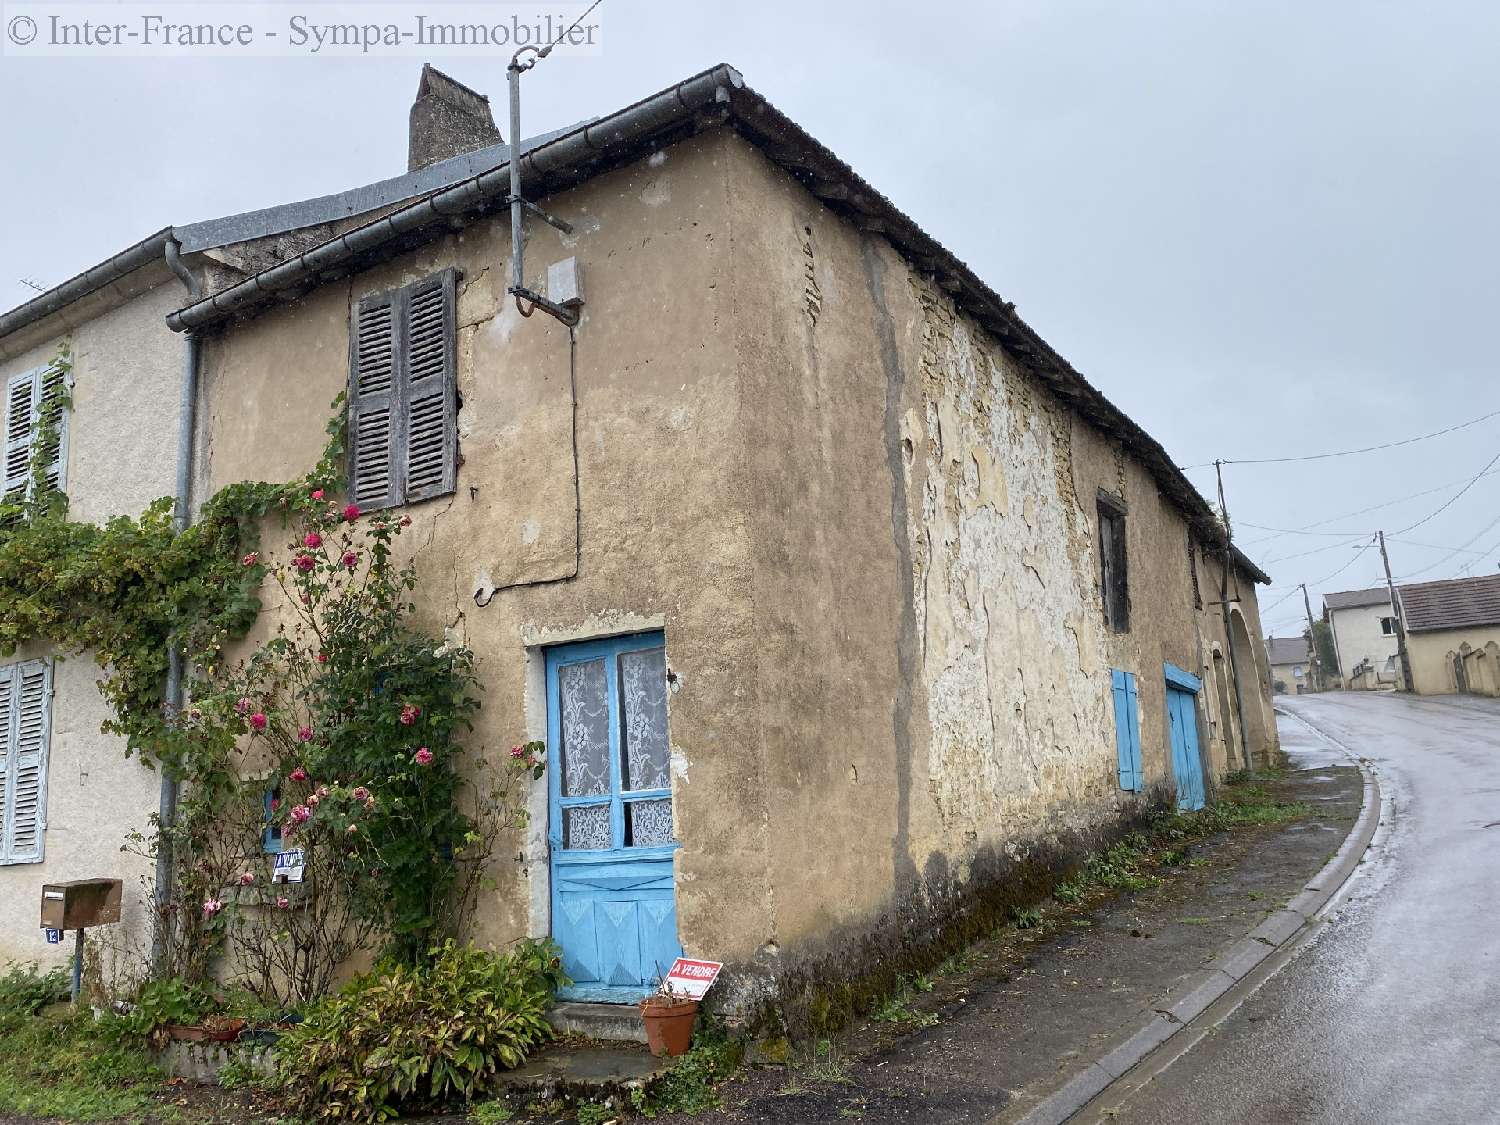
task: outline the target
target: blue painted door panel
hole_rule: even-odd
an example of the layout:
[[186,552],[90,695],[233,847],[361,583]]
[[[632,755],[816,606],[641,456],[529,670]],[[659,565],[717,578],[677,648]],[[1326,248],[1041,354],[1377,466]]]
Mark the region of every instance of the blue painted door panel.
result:
[[664,644],[659,632],[557,647],[547,651],[549,816],[553,935],[563,950],[564,969],[575,983],[560,994],[573,999],[629,1002],[648,994],[682,951],[677,935],[673,857],[677,847],[672,822]]
[[1199,749],[1195,694],[1168,680],[1166,687],[1167,708],[1170,730],[1173,769],[1176,782],[1178,808],[1185,810],[1201,809],[1205,803],[1205,791]]
[[1116,729],[1119,786],[1123,790],[1140,792],[1144,781],[1141,756],[1138,694],[1135,674],[1118,669],[1111,669],[1112,691]]

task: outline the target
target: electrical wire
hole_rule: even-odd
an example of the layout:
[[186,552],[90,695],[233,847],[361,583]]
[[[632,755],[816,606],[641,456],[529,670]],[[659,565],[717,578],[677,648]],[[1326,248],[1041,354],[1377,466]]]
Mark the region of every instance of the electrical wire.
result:
[[1429,572],[1443,565],[1456,555],[1462,552],[1474,542],[1485,535],[1496,526],[1500,524],[1500,515],[1478,532],[1461,546],[1450,550],[1448,554],[1436,562],[1418,570],[1410,572],[1400,577],[1396,582],[1405,582],[1412,578]]
[[1217,465],[1245,465],[1289,463],[1315,461],[1369,453],[1408,445],[1452,433],[1478,424],[1500,415],[1500,410],[1495,410],[1476,418],[1433,432],[1409,438],[1355,449],[1307,455],[1248,459],[1226,459],[1190,466],[1178,466],[1184,470],[1194,470]]
[[[1277,533],[1245,541],[1242,546],[1248,547],[1273,540],[1284,534],[1304,534],[1331,523],[1376,511],[1441,491],[1464,482],[1466,478],[1460,478],[1415,493],[1385,501],[1364,508],[1316,521],[1295,529],[1266,528],[1238,520],[1239,526],[1254,527],[1258,530],[1269,530]],[[1480,476],[1489,476],[1500,472],[1500,467],[1486,472]],[[1331,532],[1321,532],[1317,534],[1338,534]]]
[[1398,530],[1391,534],[1397,536],[1402,535],[1424,524],[1445,510],[1472,488],[1474,484],[1490,470],[1500,459],[1500,453],[1497,453],[1484,467],[1480,472],[1475,474],[1461,489],[1431,513],[1416,522]]
[[577,20],[548,45],[543,51],[539,52],[539,57],[546,57],[563,39],[575,29],[598,7],[602,0],[596,0],[579,16]]

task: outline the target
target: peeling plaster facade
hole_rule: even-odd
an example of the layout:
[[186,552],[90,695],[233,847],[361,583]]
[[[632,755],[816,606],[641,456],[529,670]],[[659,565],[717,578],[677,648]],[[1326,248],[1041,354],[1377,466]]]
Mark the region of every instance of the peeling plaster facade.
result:
[[[128,291],[70,311],[71,330],[50,321],[36,326],[25,349],[0,360],[0,380],[50,362],[66,339],[71,342],[74,364],[68,425],[66,483],[70,518],[98,522],[120,515],[139,515],[152,501],[172,494],[183,342],[165,326],[164,316],[183,301],[184,291],[163,266],[138,271]],[[47,945],[38,924],[43,883],[98,877],[122,878],[126,889],[121,923],[89,934],[97,967],[107,974],[138,969],[150,941],[150,926],[141,889],[152,876],[152,863],[120,850],[130,831],[147,832],[158,803],[159,775],[126,755],[125,740],[99,730],[111,713],[96,686],[101,670],[87,657],[59,656],[54,663],[42,862],[0,865],[0,961],[63,963],[71,958],[71,944]],[[48,658],[49,650],[34,646],[0,662]]]
[[[546,733],[542,654],[550,644],[661,628],[669,662],[677,924],[686,951],[731,963],[723,995],[743,1010],[873,934],[925,925],[995,869],[1060,839],[1087,837],[1171,790],[1163,663],[1201,675],[1200,740],[1209,780],[1240,764],[1240,733],[1218,604],[1222,565],[1191,540],[1185,520],[1117,440],[1084,422],[878,236],[859,233],[732,131],[719,127],[545,201],[575,231],[567,236],[528,218],[527,281],[539,289],[549,263],[576,255],[587,278],[572,379],[567,330],[542,315],[524,321],[504,294],[510,235],[504,219],[485,219],[384,264],[228,327],[206,342],[196,499],[241,479],[288,479],[307,470],[321,451],[329,405],[348,380],[348,316],[360,298],[457,266],[460,471],[455,495],[409,507],[422,625],[472,647],[486,695],[474,741],[490,752]],[[498,890],[481,906],[478,937],[492,943],[550,931],[545,783],[531,793],[532,827],[497,863]],[[1236,569],[1228,580],[1247,742],[1260,759],[1276,748],[1254,584]],[[1126,508],[1131,631],[1107,632],[1100,602],[1096,496],[1111,492]],[[1138,674],[1146,795],[1119,790],[1109,669]]]

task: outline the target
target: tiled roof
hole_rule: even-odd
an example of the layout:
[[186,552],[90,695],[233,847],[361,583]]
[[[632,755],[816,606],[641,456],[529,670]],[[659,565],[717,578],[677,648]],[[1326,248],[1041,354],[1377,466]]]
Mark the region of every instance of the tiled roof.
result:
[[1266,640],[1270,665],[1282,665],[1304,663],[1308,661],[1309,655],[1305,638],[1299,636],[1294,638],[1270,638]]
[[1323,594],[1324,606],[1329,610],[1334,610],[1376,605],[1389,605],[1389,595],[1386,587],[1377,587],[1367,589]]
[[1400,586],[1398,590],[1408,631],[1430,631],[1496,625],[1500,625],[1500,574],[1449,580]]

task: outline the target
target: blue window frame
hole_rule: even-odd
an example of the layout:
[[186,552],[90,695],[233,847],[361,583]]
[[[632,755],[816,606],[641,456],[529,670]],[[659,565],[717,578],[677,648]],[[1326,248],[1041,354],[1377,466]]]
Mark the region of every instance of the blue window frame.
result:
[[1136,674],[1117,669],[1111,669],[1112,691],[1116,730],[1116,740],[1119,784],[1122,791],[1141,792],[1144,784],[1141,756],[1140,723]]
[[263,797],[263,810],[264,826],[262,844],[264,852],[270,854],[280,853],[283,849],[282,827],[276,815],[279,802],[279,788],[270,788],[265,791]]

